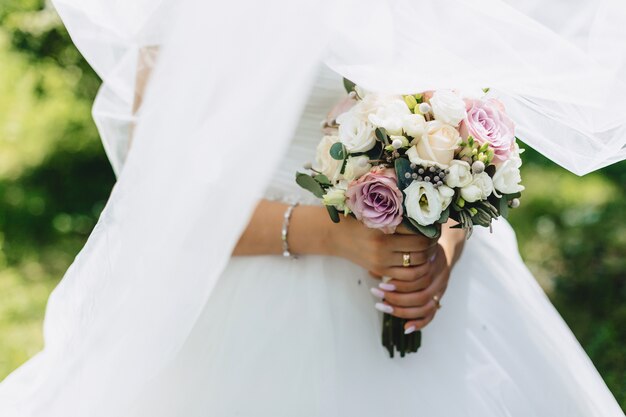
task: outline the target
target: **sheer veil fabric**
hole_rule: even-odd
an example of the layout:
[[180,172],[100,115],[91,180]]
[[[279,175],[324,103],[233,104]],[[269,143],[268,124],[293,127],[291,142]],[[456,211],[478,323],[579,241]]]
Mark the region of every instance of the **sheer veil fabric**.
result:
[[[55,4],[78,47],[104,80],[93,111],[118,180],[100,220],[87,243],[49,300],[44,327],[45,349],[0,384],[0,416],[123,416],[148,382],[174,358],[187,339],[228,259],[238,238],[288,144],[309,93],[319,60],[371,91],[408,92],[448,87],[470,91],[489,86],[504,100],[519,125],[519,135],[554,160],[580,175],[626,157],[626,64],[626,3],[620,0],[552,0],[548,6],[538,1],[467,0],[409,1],[234,1],[56,0]],[[137,75],[145,65],[154,69],[138,116],[134,115]],[[159,45],[158,61],[141,51]]]

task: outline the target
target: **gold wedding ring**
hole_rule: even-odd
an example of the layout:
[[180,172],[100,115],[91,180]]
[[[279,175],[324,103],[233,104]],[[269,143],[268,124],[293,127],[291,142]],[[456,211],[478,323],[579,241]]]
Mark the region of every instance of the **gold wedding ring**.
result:
[[439,309],[441,308],[440,300],[439,296],[436,295],[432,297],[432,298],[436,305],[436,308]]
[[410,253],[404,253],[403,256],[403,261],[402,266],[405,267],[409,267],[411,266]]

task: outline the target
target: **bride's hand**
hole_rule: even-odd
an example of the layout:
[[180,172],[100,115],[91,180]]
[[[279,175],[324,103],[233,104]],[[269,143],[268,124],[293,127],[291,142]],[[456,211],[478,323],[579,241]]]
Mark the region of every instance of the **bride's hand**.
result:
[[373,288],[372,293],[382,299],[377,305],[377,309],[408,320],[403,329],[409,333],[423,328],[432,321],[440,306],[440,301],[447,288],[452,268],[461,255],[466,238],[464,230],[450,228],[456,223],[451,221],[442,227],[442,235],[438,242],[435,252],[435,256],[429,264],[429,274],[415,282],[411,282],[395,279],[380,284],[378,288]]
[[[409,320],[405,325],[405,332],[410,333],[423,328],[433,320],[440,305],[439,301],[446,291],[452,267],[452,261],[451,256],[447,254],[440,242],[436,248],[435,256],[430,264],[429,274],[416,282],[409,282],[393,279],[386,283],[382,283],[379,288],[372,289],[372,293],[382,299],[375,307],[380,310],[394,316]],[[424,285],[419,288],[422,281]]]
[[[334,230],[332,242],[334,254],[349,260],[378,275],[391,277],[396,281],[404,283],[401,287],[415,291],[424,288],[430,284],[428,277],[431,265],[428,260],[435,253],[436,241],[414,233],[400,227],[395,234],[385,234],[377,230],[368,228],[355,219],[349,217],[342,220]],[[409,254],[411,266],[403,267],[403,254]]]

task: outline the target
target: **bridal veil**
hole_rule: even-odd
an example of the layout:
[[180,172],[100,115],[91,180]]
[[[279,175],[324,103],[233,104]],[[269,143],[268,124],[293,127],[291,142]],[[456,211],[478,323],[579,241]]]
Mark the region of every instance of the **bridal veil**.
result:
[[[98,223],[85,246],[49,300],[44,327],[45,349],[0,384],[0,416],[122,416],[142,387],[170,361],[187,338],[250,215],[290,139],[307,98],[319,60],[366,89],[403,93],[450,87],[471,91],[487,86],[503,99],[519,127],[519,136],[558,163],[581,175],[626,157],[626,3],[621,0],[452,0],[266,1],[236,0],[225,2],[193,0],[55,0],[55,5],[78,47],[104,81],[94,107],[94,115],[118,180]],[[137,97],[138,85],[151,74],[144,97]]]

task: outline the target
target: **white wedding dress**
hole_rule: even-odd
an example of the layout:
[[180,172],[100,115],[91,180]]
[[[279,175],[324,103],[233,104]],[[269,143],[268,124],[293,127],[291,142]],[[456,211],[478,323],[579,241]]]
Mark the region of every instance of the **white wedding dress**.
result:
[[[467,416],[492,417],[615,417],[624,415],[588,357],[525,266],[519,255],[514,232],[503,218],[494,224],[493,233],[477,227],[454,270],[437,317],[424,331],[420,352],[392,360],[380,342],[381,316],[374,308],[375,300],[368,289],[378,284],[362,268],[340,258],[304,255],[294,260],[275,255],[231,258],[192,333],[175,361],[153,379],[133,406],[135,416],[279,417],[284,416],[348,417],[413,416],[444,417]],[[321,134],[321,122],[328,110],[344,95],[340,77],[325,67],[320,73],[293,140],[266,193],[266,198],[314,203],[314,199],[294,183],[294,172],[312,158]]]

